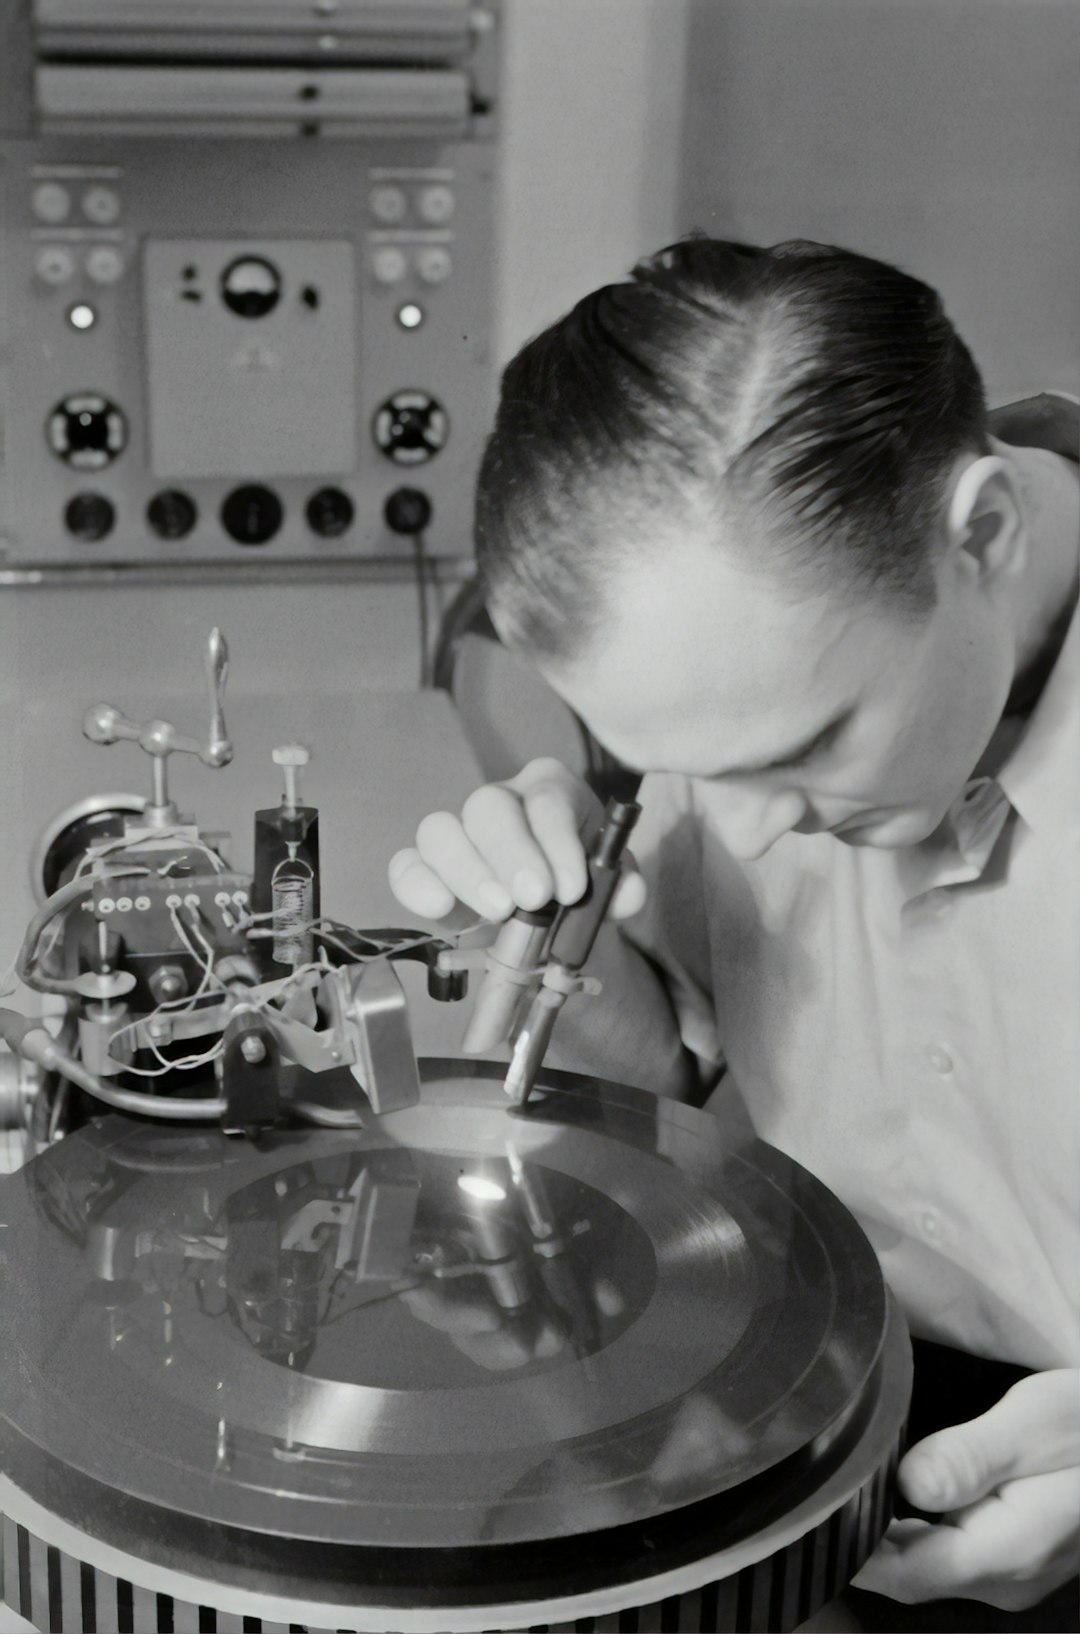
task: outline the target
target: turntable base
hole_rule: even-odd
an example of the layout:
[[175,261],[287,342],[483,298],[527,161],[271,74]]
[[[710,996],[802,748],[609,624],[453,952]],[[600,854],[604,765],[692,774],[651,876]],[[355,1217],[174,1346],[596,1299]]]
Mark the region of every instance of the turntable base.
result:
[[51,1148],[0,1187],[0,1219],[11,1255],[0,1276],[6,1331],[0,1366],[2,1597],[40,1630],[352,1630],[375,1634],[526,1629],[791,1630],[843,1589],[886,1527],[910,1384],[908,1339],[865,1238],[834,1197],[786,1156],[727,1132],[718,1118],[617,1086],[550,1072],[523,1113],[506,1108],[498,1065],[426,1061],[421,1105],[353,1128],[289,1130],[253,1144],[105,1117]]

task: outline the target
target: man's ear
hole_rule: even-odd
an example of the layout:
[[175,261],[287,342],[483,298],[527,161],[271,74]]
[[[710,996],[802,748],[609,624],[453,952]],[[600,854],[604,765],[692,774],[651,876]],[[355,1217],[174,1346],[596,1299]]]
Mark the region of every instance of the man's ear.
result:
[[946,510],[946,533],[948,549],[969,575],[974,574],[986,584],[1018,574],[1024,567],[1027,554],[1027,526],[1014,472],[1003,458],[993,455],[978,457],[958,469]]

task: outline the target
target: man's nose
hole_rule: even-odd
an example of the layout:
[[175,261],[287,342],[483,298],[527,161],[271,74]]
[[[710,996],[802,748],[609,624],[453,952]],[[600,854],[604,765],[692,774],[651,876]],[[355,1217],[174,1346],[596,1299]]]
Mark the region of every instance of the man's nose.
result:
[[728,785],[719,816],[720,835],[728,850],[740,861],[754,861],[763,856],[782,836],[795,828],[808,814],[808,805],[804,796],[796,789],[759,790],[747,785]]

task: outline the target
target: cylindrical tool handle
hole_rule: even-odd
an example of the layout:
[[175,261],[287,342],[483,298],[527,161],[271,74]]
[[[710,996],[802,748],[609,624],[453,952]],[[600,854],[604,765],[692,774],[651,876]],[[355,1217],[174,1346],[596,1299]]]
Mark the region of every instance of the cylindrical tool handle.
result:
[[578,902],[564,909],[555,927],[548,953],[548,959],[571,971],[580,969],[588,957],[622,873],[622,856],[641,809],[637,802],[612,799],[608,804],[603,823],[592,846],[588,862],[588,886]]
[[541,973],[541,959],[554,917],[554,909],[532,912],[519,909],[502,927],[487,956],[485,971],[461,1047],[464,1054],[484,1054],[499,1045],[509,1037],[523,1000],[538,985]]

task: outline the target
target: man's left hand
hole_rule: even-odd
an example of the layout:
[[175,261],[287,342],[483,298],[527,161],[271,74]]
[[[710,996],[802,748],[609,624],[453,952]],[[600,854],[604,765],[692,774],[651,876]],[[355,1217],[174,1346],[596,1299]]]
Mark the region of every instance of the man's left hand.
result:
[[880,1546],[855,1579],[855,1586],[908,1603],[944,1598],[971,1598],[1014,1612],[1036,1604],[1076,1573],[1080,1546],[1080,1371],[1062,1369],[1033,1375],[1018,1382],[990,1411],[970,1421],[933,1434],[911,1448],[899,1467],[899,1486],[905,1498],[917,1509],[941,1515],[939,1522],[908,1518],[893,1522]]

